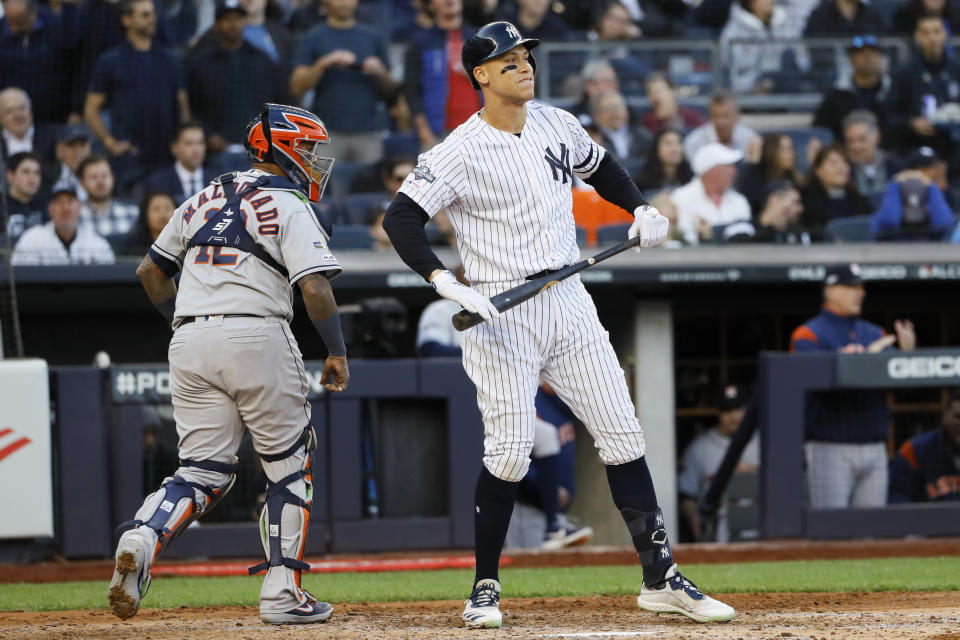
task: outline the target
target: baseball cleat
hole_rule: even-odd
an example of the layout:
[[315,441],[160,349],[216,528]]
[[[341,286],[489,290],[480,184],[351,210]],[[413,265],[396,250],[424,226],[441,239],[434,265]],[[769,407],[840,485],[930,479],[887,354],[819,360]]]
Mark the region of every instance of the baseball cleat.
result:
[[465,603],[465,607],[462,618],[467,628],[500,628],[502,624],[502,616],[499,610],[499,606],[501,587],[498,581],[491,579],[486,579],[478,581],[470,597]]
[[294,609],[285,612],[271,613],[261,612],[260,617],[265,624],[306,624],[326,621],[332,616],[333,608],[329,603],[319,601],[313,596],[304,590],[303,591],[307,599],[299,606]]
[[711,622],[727,622],[735,618],[735,609],[700,592],[695,584],[682,576],[675,563],[668,572],[665,583],[660,588],[649,588],[643,584],[637,603],[639,608],[656,613],[675,613],[684,615],[700,623]]
[[568,524],[555,531],[551,532],[547,532],[546,537],[540,547],[543,550],[556,550],[572,546],[583,544],[590,540],[593,534],[593,529],[588,526],[581,526]]
[[138,611],[140,602],[147,592],[151,582],[149,570],[149,553],[145,541],[132,530],[122,536],[117,549],[115,559],[115,569],[108,591],[109,602],[113,613],[123,620],[133,617]]

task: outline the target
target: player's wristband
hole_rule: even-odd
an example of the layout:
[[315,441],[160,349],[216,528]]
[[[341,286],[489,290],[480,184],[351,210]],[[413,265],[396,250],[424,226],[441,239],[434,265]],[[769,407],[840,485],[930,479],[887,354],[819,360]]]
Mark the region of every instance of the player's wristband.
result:
[[328,350],[330,356],[337,357],[342,357],[346,355],[346,349],[342,333],[339,313],[336,310],[332,315],[325,319],[317,321],[312,320],[314,326],[324,342]]
[[154,304],[155,307],[164,318],[169,326],[173,324],[176,301],[176,295],[167,300]]

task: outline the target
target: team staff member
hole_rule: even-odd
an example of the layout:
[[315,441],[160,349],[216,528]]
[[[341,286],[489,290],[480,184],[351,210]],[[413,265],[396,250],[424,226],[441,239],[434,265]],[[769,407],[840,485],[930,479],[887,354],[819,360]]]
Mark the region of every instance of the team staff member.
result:
[[[124,620],[134,615],[150,584],[150,565],[172,540],[219,501],[233,485],[243,428],[248,427],[268,481],[259,529],[267,561],[250,569],[251,573],[268,570],[260,592],[260,619],[271,624],[323,622],[333,610],[300,587],[301,570],[310,568],[302,561],[312,494],[310,454],[316,445],[301,354],[287,324],[293,315],[291,284],[300,286],[307,312],[330,352],[321,378],[330,392],[345,390],[349,376],[338,312],[328,280],[342,271],[327,246],[330,234],[321,227],[311,207],[323,191],[333,160],[320,154],[329,137],[323,123],[312,113],[295,107],[267,104],[246,129],[246,148],[254,165],[249,171],[223,175],[179,207],[137,270],[149,298],[175,330],[169,348],[171,395],[179,438],[180,468],[147,498],[119,541],[109,599],[113,613]],[[172,276],[182,269],[179,293]]]
[[[647,204],[627,173],[594,142],[572,114],[534,101],[534,61],[530,52],[539,41],[522,38],[514,24],[498,21],[485,26],[463,46],[462,62],[475,89],[482,90],[485,107],[454,130],[444,142],[422,156],[388,210],[384,226],[399,254],[409,266],[431,282],[438,293],[487,320],[463,334],[463,366],[478,390],[478,404],[485,423],[484,462],[475,495],[476,576],[462,616],[467,627],[500,627],[498,563],[519,483],[528,470],[536,419],[534,398],[542,376],[590,430],[605,464],[613,498],[628,525],[644,569],[639,606],[655,611],[682,613],[700,621],[733,619],[733,609],[700,593],[675,567],[646,461],[643,436],[620,366],[591,299],[577,276],[566,279],[523,304],[500,314],[488,297],[579,259],[572,209],[571,183],[575,175],[589,182],[605,198],[636,214],[628,235],[641,238],[641,246],[654,246],[666,239],[668,220]],[[431,250],[422,226],[442,208],[455,228],[461,260],[473,288],[459,284]]]
[[[884,393],[871,390],[854,390],[811,396],[806,414],[806,435],[807,477],[811,508],[875,507],[886,504],[888,483],[886,441],[888,436],[889,414]],[[896,320],[895,335],[889,335],[879,326],[860,318],[865,293],[858,264],[846,264],[828,268],[824,282],[823,307],[820,313],[795,329],[790,340],[790,352],[874,353],[889,349],[896,342],[902,350],[912,350],[917,342],[913,325],[909,320]]]
[[941,419],[941,428],[914,437],[905,442],[890,462],[889,503],[953,501],[960,501],[960,390],[953,390]]

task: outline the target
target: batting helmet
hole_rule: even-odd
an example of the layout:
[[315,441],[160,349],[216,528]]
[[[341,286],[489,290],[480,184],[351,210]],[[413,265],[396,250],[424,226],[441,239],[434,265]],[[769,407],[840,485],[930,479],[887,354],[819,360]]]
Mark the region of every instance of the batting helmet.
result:
[[296,107],[270,103],[265,103],[259,116],[246,125],[244,146],[252,162],[277,164],[301,192],[314,202],[319,200],[329,179],[334,159],[318,155],[320,145],[329,143],[328,132],[323,122],[309,111]]
[[[462,52],[462,64],[474,88],[480,91],[480,87],[473,75],[474,68],[486,61],[501,55],[520,45],[525,46],[528,51],[538,46],[541,41],[531,38],[523,38],[517,28],[509,22],[503,21],[496,21],[484,26],[464,44]],[[534,70],[536,65],[532,53],[529,61]]]

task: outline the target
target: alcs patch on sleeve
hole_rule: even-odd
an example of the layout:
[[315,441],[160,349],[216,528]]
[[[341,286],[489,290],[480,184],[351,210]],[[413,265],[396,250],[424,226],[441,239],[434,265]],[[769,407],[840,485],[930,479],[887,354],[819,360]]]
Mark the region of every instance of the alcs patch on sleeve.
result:
[[432,184],[436,179],[436,177],[427,166],[423,165],[418,165],[414,168],[413,173],[415,177],[415,180],[424,180]]

